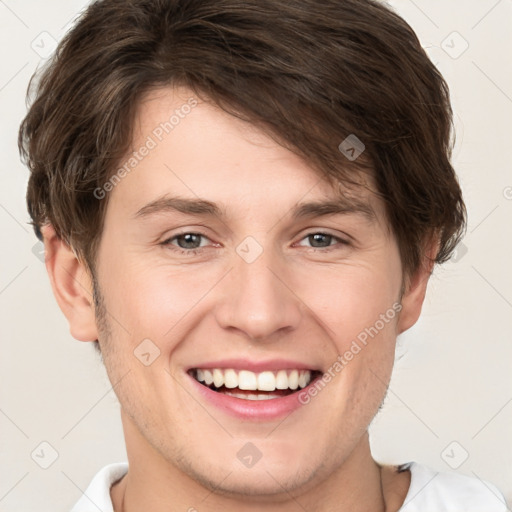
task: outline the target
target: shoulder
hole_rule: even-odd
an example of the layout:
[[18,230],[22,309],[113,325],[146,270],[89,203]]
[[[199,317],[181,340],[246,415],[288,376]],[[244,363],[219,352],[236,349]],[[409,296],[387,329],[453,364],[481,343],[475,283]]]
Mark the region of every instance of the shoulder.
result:
[[508,510],[504,498],[496,486],[484,480],[460,474],[448,472],[441,472],[415,462],[411,462],[401,466],[402,470],[409,470],[411,474],[411,480],[409,489],[402,506],[398,512],[504,512]]
[[112,485],[126,474],[128,470],[128,463],[123,462],[110,464],[104,467],[96,474],[79,500],[72,509],[71,512],[113,512],[113,507],[110,495],[110,489]]

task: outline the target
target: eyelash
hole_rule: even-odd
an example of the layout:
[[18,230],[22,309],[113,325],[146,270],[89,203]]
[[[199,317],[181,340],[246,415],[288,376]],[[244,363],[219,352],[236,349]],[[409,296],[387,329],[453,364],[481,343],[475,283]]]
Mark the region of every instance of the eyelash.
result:
[[[160,245],[167,247],[171,247],[171,250],[180,254],[191,256],[198,255],[205,248],[203,247],[192,249],[183,249],[171,243],[173,241],[186,235],[195,235],[210,240],[207,236],[201,233],[193,232],[183,232],[165,240]],[[348,241],[326,232],[320,231],[314,231],[304,235],[301,241],[314,235],[324,235],[338,242],[342,246],[351,245]],[[334,245],[321,248],[310,247],[308,252],[329,252],[337,249],[336,244]]]

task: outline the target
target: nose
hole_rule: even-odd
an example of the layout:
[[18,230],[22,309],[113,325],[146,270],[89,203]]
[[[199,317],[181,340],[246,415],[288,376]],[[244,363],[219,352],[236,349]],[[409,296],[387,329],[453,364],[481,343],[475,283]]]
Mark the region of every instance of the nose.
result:
[[249,263],[235,253],[234,258],[234,267],[224,281],[224,299],[217,309],[216,319],[224,329],[239,331],[252,341],[272,341],[288,331],[296,329],[301,319],[301,302],[296,292],[293,288],[293,281],[290,275],[286,270],[285,262],[276,255],[271,254],[271,250],[265,250],[256,260]]

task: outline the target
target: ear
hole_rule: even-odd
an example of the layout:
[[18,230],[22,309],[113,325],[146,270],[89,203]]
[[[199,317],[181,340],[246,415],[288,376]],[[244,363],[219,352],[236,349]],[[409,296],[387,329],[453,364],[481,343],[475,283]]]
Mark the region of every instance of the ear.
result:
[[79,261],[74,252],[65,242],[60,239],[51,225],[46,225],[41,228],[45,249],[45,259],[46,267],[57,303],[69,322],[71,336],[80,341],[95,341],[98,337],[95,319],[92,279],[84,264]]
[[426,293],[428,281],[432,272],[435,258],[439,249],[439,241],[437,237],[433,237],[424,245],[423,259],[417,270],[407,280],[404,293],[401,300],[402,307],[397,326],[397,334],[403,333],[415,324],[419,318]]

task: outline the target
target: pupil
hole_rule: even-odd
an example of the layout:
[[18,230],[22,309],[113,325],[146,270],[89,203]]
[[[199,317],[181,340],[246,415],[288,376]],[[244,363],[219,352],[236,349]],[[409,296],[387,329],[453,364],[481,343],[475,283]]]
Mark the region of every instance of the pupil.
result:
[[[317,245],[315,245],[316,242],[320,242],[320,244],[322,240],[321,240],[323,237],[325,242],[326,237],[330,243],[330,241],[331,235],[324,234],[320,233],[316,234],[310,235],[310,241],[314,247],[317,247]],[[328,243],[327,246],[331,244],[329,243]]]

